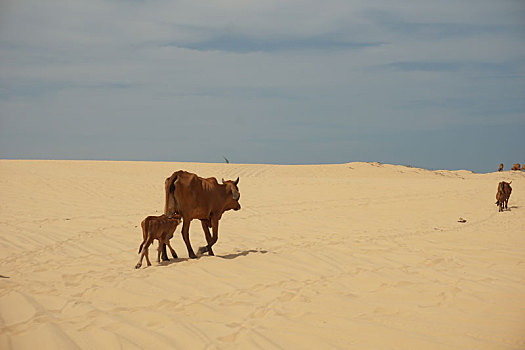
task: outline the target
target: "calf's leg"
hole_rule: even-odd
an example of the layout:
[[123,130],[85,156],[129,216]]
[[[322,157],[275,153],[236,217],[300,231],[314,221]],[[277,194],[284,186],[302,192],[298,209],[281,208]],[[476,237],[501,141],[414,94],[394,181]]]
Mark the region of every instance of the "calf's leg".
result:
[[163,239],[162,241],[162,237],[160,240],[159,238],[159,243],[157,251],[157,263],[160,263],[160,259],[163,246],[165,250],[165,245]]
[[151,263],[148,256],[148,248],[149,246],[152,242],[152,240],[147,240],[145,244],[144,244],[142,248],[140,257],[138,262],[135,267],[137,269],[141,267],[143,258],[146,257],[147,265],[147,266],[151,266]]
[[169,261],[169,260],[166,250],[166,245],[163,243],[162,242],[160,249],[161,249],[161,253],[162,261]]
[[165,244],[167,245],[170,250],[171,253],[173,258],[175,259],[179,258],[178,257],[175,251],[171,246],[170,244],[170,240],[167,240]]

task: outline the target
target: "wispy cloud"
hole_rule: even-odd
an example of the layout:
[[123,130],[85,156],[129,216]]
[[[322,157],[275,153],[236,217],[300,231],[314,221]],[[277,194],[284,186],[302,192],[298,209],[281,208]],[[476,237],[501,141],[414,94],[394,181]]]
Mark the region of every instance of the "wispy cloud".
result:
[[81,84],[65,81],[56,81],[54,82],[41,80],[39,81],[13,82],[14,83],[0,85],[0,100],[15,97],[37,97],[64,91],[80,90],[87,91],[91,90],[126,89],[130,88],[135,85],[122,82],[109,82],[93,84]]
[[519,75],[519,71],[515,64],[507,62],[503,63],[478,62],[474,61],[470,62],[454,62],[416,61],[403,61],[401,62],[394,62],[381,66],[383,67],[401,71],[444,72],[471,72],[475,71],[480,72],[485,72],[504,75],[506,76],[515,75]]
[[507,35],[511,34],[518,35],[523,34],[523,26],[516,24],[473,23],[469,23],[461,21],[455,22],[442,20],[422,22],[411,16],[403,16],[395,12],[380,10],[368,10],[363,13],[364,17],[376,25],[385,29],[394,34],[400,34],[406,37],[424,38],[426,40],[438,40],[462,37],[478,36],[483,35]]
[[238,53],[267,52],[315,50],[319,51],[330,50],[354,50],[380,46],[384,43],[378,42],[360,42],[340,40],[331,35],[326,35],[313,37],[293,38],[280,37],[270,38],[264,38],[239,34],[220,34],[201,41],[186,42],[182,41],[176,41],[167,43],[162,46],[172,46],[194,50],[203,51],[222,51]]

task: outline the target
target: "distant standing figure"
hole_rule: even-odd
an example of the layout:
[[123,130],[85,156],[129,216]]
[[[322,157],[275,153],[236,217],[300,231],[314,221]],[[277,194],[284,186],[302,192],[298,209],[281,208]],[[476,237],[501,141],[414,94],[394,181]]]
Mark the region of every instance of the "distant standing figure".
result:
[[177,255],[175,251],[171,246],[169,241],[170,241],[176,228],[181,222],[181,216],[176,214],[171,217],[167,217],[166,215],[154,216],[149,216],[144,219],[141,224],[143,232],[143,241],[139,248],[140,259],[139,260],[135,267],[137,269],[141,267],[144,256],[146,257],[147,265],[152,266],[148,256],[148,248],[156,238],[159,242],[157,258],[157,262],[160,262],[160,257],[163,245],[166,244],[169,248],[174,259],[176,259]]
[[501,172],[502,171],[504,166],[503,163],[500,163],[500,165],[498,171]]
[[497,198],[496,204],[499,208],[499,212],[503,212],[503,207],[505,207],[505,209],[508,209],[508,201],[510,197],[512,190],[511,186],[509,185],[513,182],[512,181],[508,183],[504,181],[503,181],[498,184],[497,194],[496,195],[496,200]]
[[517,164],[514,164],[511,170],[521,170],[520,164],[519,163],[515,163]]

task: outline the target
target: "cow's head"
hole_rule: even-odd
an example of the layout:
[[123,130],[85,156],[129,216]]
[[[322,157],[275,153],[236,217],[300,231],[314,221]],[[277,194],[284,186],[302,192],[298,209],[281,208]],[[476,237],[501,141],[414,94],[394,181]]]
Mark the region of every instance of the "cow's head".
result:
[[166,193],[165,202],[165,207],[164,214],[169,217],[172,217],[176,210],[175,205],[175,200],[174,191],[175,187],[174,182],[176,178],[176,176],[172,175],[165,180],[165,195]]
[[222,179],[222,183],[226,186],[227,197],[227,201],[225,210],[229,210],[231,209],[236,210],[236,211],[241,209],[241,207],[239,201],[240,197],[240,193],[238,188],[239,178],[238,178],[234,181],[230,180],[224,181],[226,180]]

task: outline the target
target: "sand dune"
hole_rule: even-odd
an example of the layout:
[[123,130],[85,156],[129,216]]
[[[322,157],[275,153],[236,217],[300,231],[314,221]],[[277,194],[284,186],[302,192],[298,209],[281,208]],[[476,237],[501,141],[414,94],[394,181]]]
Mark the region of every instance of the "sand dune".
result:
[[[0,263],[0,349],[191,349],[333,349],[525,349],[525,173],[517,172],[476,174],[466,171],[434,171],[373,163],[290,166],[186,163],[0,160]],[[179,231],[171,241],[181,259],[134,270],[141,237],[140,222],[145,216],[163,212],[163,179],[180,168],[208,177],[240,178],[242,211],[226,213],[221,221],[219,240],[214,249],[216,256],[189,260]],[[499,213],[494,203],[497,184],[502,179],[514,181],[508,212]],[[194,249],[205,244],[199,222],[193,222],[190,235]],[[468,222],[458,223],[460,216]]]

